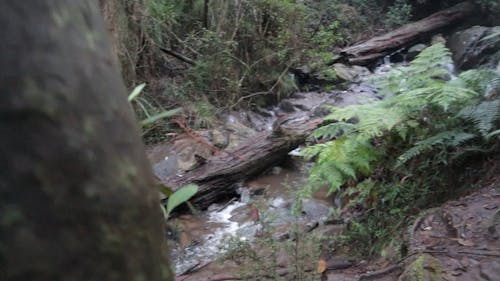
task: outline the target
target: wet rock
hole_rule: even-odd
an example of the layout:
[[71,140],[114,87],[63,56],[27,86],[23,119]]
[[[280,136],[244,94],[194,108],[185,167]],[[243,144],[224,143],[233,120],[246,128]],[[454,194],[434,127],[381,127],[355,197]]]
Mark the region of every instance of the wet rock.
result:
[[[196,155],[201,158],[208,159],[213,153],[208,146],[193,138],[190,136],[186,135],[182,137],[175,140],[172,147],[173,151],[176,152],[179,169],[184,171],[188,170],[197,164],[197,160]],[[206,135],[206,139],[208,143],[208,133],[200,132],[200,136]]]
[[284,100],[280,102],[279,107],[281,110],[287,113],[295,112],[296,110],[295,106],[294,105],[291,101],[292,100]]
[[488,281],[492,281],[499,280],[500,278],[500,261],[496,260],[489,263],[483,264],[480,265],[480,276],[483,278]]
[[328,216],[330,206],[328,205],[324,202],[318,200],[312,199],[307,199],[302,202],[302,210],[305,215],[309,218],[313,219],[316,221],[325,221]]
[[408,49],[406,57],[406,60],[409,61],[413,60],[420,52],[426,48],[427,48],[427,45],[425,44],[420,43],[413,46]]
[[442,276],[442,267],[440,261],[432,256],[427,254],[422,254],[415,259],[405,270],[398,280],[401,281],[439,281],[443,280],[441,274]]
[[346,79],[341,79],[335,71],[334,69],[326,69],[324,70],[314,74],[314,77],[317,82],[317,84],[322,85],[333,85],[338,84],[342,82]]
[[491,38],[487,39],[486,38],[494,33],[500,32],[500,27],[491,27],[475,26],[468,29],[453,34],[449,40],[448,45],[453,54],[453,59],[456,65],[460,69],[468,69],[482,65],[487,65],[494,68],[498,65],[500,58],[500,36],[495,36]]
[[177,157],[174,153],[170,156],[166,156],[162,161],[153,165],[153,171],[156,176],[160,179],[169,177],[176,174],[178,172],[179,168]]
[[333,69],[335,73],[338,78],[344,81],[352,82],[356,82],[361,81],[361,79],[371,74],[370,70],[368,68],[360,66],[354,65],[356,66],[349,66],[339,63],[337,63],[333,65]]
[[290,206],[291,205],[290,202],[287,201],[280,197],[276,197],[278,198],[273,199],[270,205],[270,207],[277,208],[286,208]]
[[275,119],[274,115],[262,115],[258,113],[250,111],[247,114],[248,121],[250,122],[252,128],[256,130],[257,131],[271,131],[272,129],[272,125]]
[[327,103],[336,107],[345,107],[350,105],[363,104],[369,103],[379,99],[376,94],[377,94],[377,90],[375,86],[367,83],[363,83],[359,84],[354,84],[349,86],[348,90],[344,91],[336,91],[332,93],[335,98],[333,103]]
[[226,131],[224,131],[219,129],[215,129],[210,132],[210,137],[211,141],[214,146],[220,148],[218,149],[223,149],[229,145],[229,133]]
[[251,220],[252,216],[252,211],[250,206],[248,205],[244,205],[234,209],[231,213],[231,217],[228,219],[231,221],[237,222],[240,224],[242,224]]
[[245,141],[250,137],[255,135],[258,131],[252,128],[252,124],[248,121],[248,117],[246,112],[233,112],[224,117],[225,122],[223,126],[225,130],[230,131],[229,139],[229,143],[226,149],[231,149],[236,147],[240,144]]

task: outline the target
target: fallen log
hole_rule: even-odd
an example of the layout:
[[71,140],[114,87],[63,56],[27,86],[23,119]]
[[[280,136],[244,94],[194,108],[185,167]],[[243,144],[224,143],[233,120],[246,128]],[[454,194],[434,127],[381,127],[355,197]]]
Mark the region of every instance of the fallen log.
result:
[[370,39],[361,43],[342,49],[338,61],[344,61],[351,64],[362,65],[367,65],[378,59],[395,51],[400,48],[409,46],[424,38],[428,38],[433,34],[448,26],[453,24],[460,20],[464,19],[475,11],[475,5],[468,1],[457,4],[452,7],[433,14],[421,20],[407,24],[397,29],[382,35]]
[[210,204],[235,195],[238,183],[246,179],[256,176],[272,165],[287,157],[289,151],[299,145],[323,120],[319,118],[311,118],[307,115],[303,115],[290,120],[281,126],[279,131],[261,133],[250,139],[227,153],[220,153],[211,157],[204,163],[198,167],[183,174],[179,175],[174,175],[160,180],[164,184],[175,189],[190,183],[196,183],[199,187],[199,192],[189,201],[198,208],[203,209],[207,208]]

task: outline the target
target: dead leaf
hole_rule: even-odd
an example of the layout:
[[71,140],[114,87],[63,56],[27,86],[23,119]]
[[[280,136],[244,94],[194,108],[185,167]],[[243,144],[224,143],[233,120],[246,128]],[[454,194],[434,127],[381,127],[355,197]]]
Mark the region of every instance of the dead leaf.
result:
[[326,270],[327,266],[327,264],[325,260],[323,259],[319,259],[317,269],[317,273],[322,273]]
[[251,215],[252,221],[257,222],[258,222],[260,218],[259,214],[259,210],[254,206],[252,205],[250,206],[251,210]]

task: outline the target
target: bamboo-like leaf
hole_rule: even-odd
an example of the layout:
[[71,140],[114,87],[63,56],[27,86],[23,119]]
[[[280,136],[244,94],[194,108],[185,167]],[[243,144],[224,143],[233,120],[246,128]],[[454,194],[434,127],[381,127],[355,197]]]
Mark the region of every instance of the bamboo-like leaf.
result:
[[181,111],[181,109],[179,108],[163,112],[152,116],[141,121],[140,120],[140,125],[142,126],[146,126],[151,124],[155,122],[164,118],[170,117],[175,115]]
[[166,210],[168,215],[170,214],[172,210],[183,203],[187,202],[188,200],[198,192],[198,188],[197,186],[193,184],[189,184],[177,190],[172,194],[168,198]]
[[134,100],[142,91],[146,85],[147,84],[143,83],[134,88],[134,89],[128,97],[128,101],[130,102]]

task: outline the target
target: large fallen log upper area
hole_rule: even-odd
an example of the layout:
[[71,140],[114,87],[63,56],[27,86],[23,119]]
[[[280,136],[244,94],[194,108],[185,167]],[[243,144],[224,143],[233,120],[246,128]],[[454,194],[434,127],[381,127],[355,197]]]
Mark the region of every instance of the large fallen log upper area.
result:
[[199,191],[191,201],[196,207],[204,209],[213,203],[234,195],[236,190],[235,185],[239,182],[257,175],[272,165],[281,161],[286,157],[289,151],[304,141],[304,138],[321,123],[321,119],[304,116],[304,118],[296,120],[290,124],[284,126],[280,132],[265,132],[248,139],[247,141],[233,150],[220,153],[209,158],[206,163],[181,175],[174,175],[161,181],[174,189],[189,183],[196,183],[199,187]]
[[360,43],[346,48],[342,50],[340,59],[349,62],[350,64],[367,65],[380,58],[400,48],[408,46],[415,43],[423,38],[428,38],[440,30],[464,19],[475,11],[475,5],[468,1],[457,4],[450,8],[433,14],[419,21],[407,24],[395,30]]

